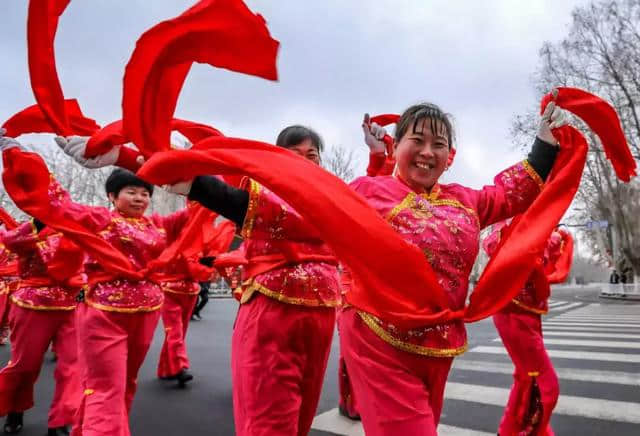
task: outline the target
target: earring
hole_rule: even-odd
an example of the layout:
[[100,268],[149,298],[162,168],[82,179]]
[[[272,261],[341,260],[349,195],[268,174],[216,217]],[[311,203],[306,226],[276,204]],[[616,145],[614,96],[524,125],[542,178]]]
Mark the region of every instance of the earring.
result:
[[447,164],[445,167],[445,171],[448,171],[449,167]]

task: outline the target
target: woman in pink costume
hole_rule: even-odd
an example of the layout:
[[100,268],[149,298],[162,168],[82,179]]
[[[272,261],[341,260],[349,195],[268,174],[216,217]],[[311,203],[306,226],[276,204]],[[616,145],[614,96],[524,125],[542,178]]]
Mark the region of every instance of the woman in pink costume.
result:
[[52,436],[67,435],[80,402],[81,394],[77,361],[77,348],[75,319],[76,297],[80,291],[79,283],[71,284],[53,271],[61,261],[65,263],[64,275],[81,272],[83,255],[79,249],[74,257],[61,249],[62,237],[33,219],[2,235],[2,243],[18,257],[19,284],[10,297],[12,305],[9,317],[11,332],[11,360],[0,372],[0,416],[8,415],[3,430],[8,434],[14,434],[21,431],[23,424],[23,413],[34,405],[34,386],[39,374],[45,354],[51,344],[57,349],[58,357],[54,374],[55,382],[54,397],[49,411],[48,424],[48,434]]
[[[541,322],[541,316],[548,312],[548,300],[550,293],[550,286],[546,275],[554,270],[554,266],[564,247],[562,234],[558,231],[554,231],[549,238],[543,257],[542,267],[534,272],[521,291],[506,307],[493,316],[493,321],[505,347],[515,365],[514,381],[498,432],[501,436],[521,435],[552,436],[553,432],[549,424],[552,412],[557,402],[559,394],[558,378],[544,346]],[[483,243],[483,247],[489,256],[493,255],[499,245],[504,225],[497,228]]]
[[[438,180],[447,167],[454,136],[450,119],[437,105],[420,104],[408,108],[397,123],[394,145],[394,156],[397,163],[395,175],[358,178],[351,185],[358,192],[410,243],[418,246],[430,262],[440,283],[448,291],[451,309],[461,309],[466,301],[469,274],[478,252],[480,229],[524,211],[538,194],[555,161],[557,146],[549,129],[562,123],[561,111],[550,103],[540,124],[538,135],[528,158],[498,174],[493,185],[477,190],[454,184],[440,184]],[[467,347],[466,332],[462,320],[408,331],[400,329],[368,313],[347,308],[339,318],[341,347],[366,433],[370,435],[435,435],[442,408],[445,383],[454,357],[463,353]],[[371,133],[369,125],[364,123],[365,139],[373,152],[384,151],[384,144]]]

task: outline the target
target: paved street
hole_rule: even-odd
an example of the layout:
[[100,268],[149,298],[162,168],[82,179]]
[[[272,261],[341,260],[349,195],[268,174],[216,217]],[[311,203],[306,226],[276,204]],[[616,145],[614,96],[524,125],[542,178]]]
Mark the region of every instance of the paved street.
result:
[[[550,313],[545,320],[545,341],[560,377],[561,395],[552,423],[557,435],[640,435],[640,304],[597,299],[597,289],[577,288],[555,289]],[[189,344],[195,383],[185,390],[176,389],[172,382],[159,382],[154,375],[162,338],[159,331],[139,377],[139,389],[131,419],[133,436],[177,435],[233,435],[229,359],[229,345],[236,305],[232,299],[211,300],[204,312],[205,319],[191,325]],[[469,326],[470,350],[456,360],[447,385],[445,407],[439,432],[443,435],[486,435],[495,434],[511,382],[512,365],[499,340],[491,322],[486,320]],[[337,416],[337,338],[334,343],[317,417],[312,435],[364,435],[360,426]],[[22,434],[26,436],[42,435],[46,427],[46,413],[52,390],[52,371],[55,363],[46,362],[37,386],[37,404],[25,417],[26,426]],[[0,364],[8,361],[8,350],[4,346],[0,351]]]

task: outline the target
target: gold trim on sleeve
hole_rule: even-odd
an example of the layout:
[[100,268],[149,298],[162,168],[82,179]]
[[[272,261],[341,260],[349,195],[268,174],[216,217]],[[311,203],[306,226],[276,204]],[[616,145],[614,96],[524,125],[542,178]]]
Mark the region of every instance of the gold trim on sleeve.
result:
[[403,351],[415,354],[432,357],[454,357],[463,354],[468,348],[468,343],[465,339],[465,343],[461,347],[446,349],[432,348],[404,342],[397,339],[392,336],[378,324],[373,316],[365,312],[358,311],[359,315],[365,324],[378,336],[384,341],[397,348]]
[[249,179],[249,202],[247,211],[242,228],[240,234],[244,239],[250,239],[253,228],[257,214],[258,204],[262,189],[261,185],[252,179]]
[[522,165],[525,170],[528,174],[536,183],[540,189],[541,190],[543,189],[544,183],[544,182],[540,176],[526,159],[522,161]]

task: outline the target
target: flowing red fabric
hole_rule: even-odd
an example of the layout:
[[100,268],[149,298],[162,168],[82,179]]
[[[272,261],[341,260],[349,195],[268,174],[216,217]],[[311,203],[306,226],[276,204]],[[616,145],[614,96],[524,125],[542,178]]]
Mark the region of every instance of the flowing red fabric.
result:
[[[632,177],[637,175],[636,169],[637,165],[628,146],[620,121],[614,108],[607,102],[594,95],[580,89],[579,88],[558,88],[559,93],[554,100],[558,106],[567,110],[581,118],[598,136],[602,144],[606,156],[610,160],[619,179],[628,183]],[[546,107],[547,103],[553,99],[552,95],[546,95],[542,102],[542,108]]]
[[[70,0],[29,0],[27,27],[28,53],[29,69],[31,85],[35,98],[44,116],[54,133],[64,136],[76,134],[83,134],[75,131],[72,125],[73,114],[67,113],[67,107],[56,69],[54,42],[59,18],[67,6]],[[93,120],[80,121],[76,118],[76,122],[85,125]]]
[[18,224],[11,215],[2,208],[0,206],[0,222],[4,225],[7,230],[11,230],[17,228]]
[[549,283],[563,283],[569,275],[573,259],[573,254],[574,242],[570,233],[562,228],[557,231],[561,234],[563,241],[562,250],[560,256],[555,262],[553,271],[546,276]]
[[[6,135],[15,138],[23,134],[34,133],[56,133],[56,130],[48,118],[43,112],[40,106],[36,104],[28,107],[14,115],[1,126],[7,130]],[[94,120],[86,117],[82,112],[76,99],[64,100],[64,112],[69,120],[69,128],[72,135],[76,135],[85,136],[94,134],[100,127]]]
[[[228,138],[211,138],[200,143],[198,148],[207,150],[173,151],[158,154],[143,166],[139,174],[157,184],[169,183],[201,174],[226,174],[241,170],[282,197],[314,226],[339,259],[350,268],[357,284],[346,298],[352,305],[403,327],[410,328],[461,317],[470,322],[490,316],[510,301],[520,290],[536,266],[535,260],[543,253],[548,237],[569,206],[577,190],[586,159],[587,147],[585,139],[577,130],[567,126],[553,131],[562,146],[555,167],[541,194],[524,214],[513,221],[503,243],[485,270],[464,313],[451,311],[446,305],[446,295],[437,283],[431,267],[417,247],[408,244],[359,197],[340,181],[314,165],[281,149],[259,142]],[[560,89],[559,94],[574,113],[604,110],[597,97],[578,105],[563,95],[564,90]],[[598,136],[606,125],[599,123],[594,128]],[[620,137],[609,137],[602,146],[611,149],[610,141]],[[352,236],[346,242],[344,234]],[[619,159],[614,149],[612,156]],[[287,173],[286,180],[280,176]]]
[[147,158],[154,152],[169,150],[170,122],[174,114],[179,93],[193,62],[206,63],[215,66],[272,80],[277,80],[275,60],[279,43],[271,38],[263,18],[253,13],[239,0],[203,0],[177,17],[160,23],[143,34],[140,38],[125,71],[123,98],[123,120],[125,132]]
[[62,237],[56,250],[53,256],[47,264],[47,271],[50,277],[60,283],[69,283],[82,269],[84,261],[84,251],[74,244],[67,237]]
[[203,251],[204,257],[211,256],[217,257],[219,254],[227,252],[235,236],[236,230],[235,224],[231,221],[225,220],[213,228],[213,231],[204,234],[204,249]]
[[46,225],[61,232],[79,247],[98,259],[105,270],[116,275],[137,280],[143,278],[143,273],[135,270],[127,258],[120,252],[116,250],[106,241],[85,228],[77,221],[67,218],[55,207],[50,204],[48,190],[50,182],[50,175],[46,165],[40,156],[35,153],[23,152],[18,147],[3,151],[3,182],[6,190],[18,207],[31,216],[38,219]]
[[197,259],[201,255],[204,248],[204,235],[207,227],[213,228],[217,214],[216,214],[200,205],[190,205],[189,208],[190,217],[187,225],[181,232],[179,238],[169,245],[157,259],[149,263],[148,268],[152,270],[162,269],[172,263],[172,261],[178,258],[179,256],[186,260]]
[[[437,283],[435,276],[421,250],[405,241],[358,195],[340,180],[316,165],[284,149],[260,142],[224,137],[213,137],[200,142],[197,150],[182,151],[175,150],[154,155],[139,171],[140,176],[155,184],[165,184],[203,174],[227,174],[242,171],[278,194],[315,227],[334,251],[337,257],[352,269],[355,282],[361,284],[357,289],[376,289],[375,293],[361,292],[352,294],[349,299],[354,306],[368,309],[384,319],[398,319],[402,325],[424,325],[426,320],[441,322],[452,317],[453,313],[447,308],[448,302],[447,296]],[[423,285],[417,290],[415,282]],[[371,304],[372,295],[375,302]]]
[[[131,141],[123,132],[123,122],[120,120],[109,124],[93,134],[88,140],[85,155],[87,157],[92,157],[107,153],[115,146],[124,144]],[[207,125],[190,121],[174,118],[171,122],[171,130],[180,132],[183,135],[193,144],[194,144],[209,136],[221,136],[222,134],[219,130]]]

